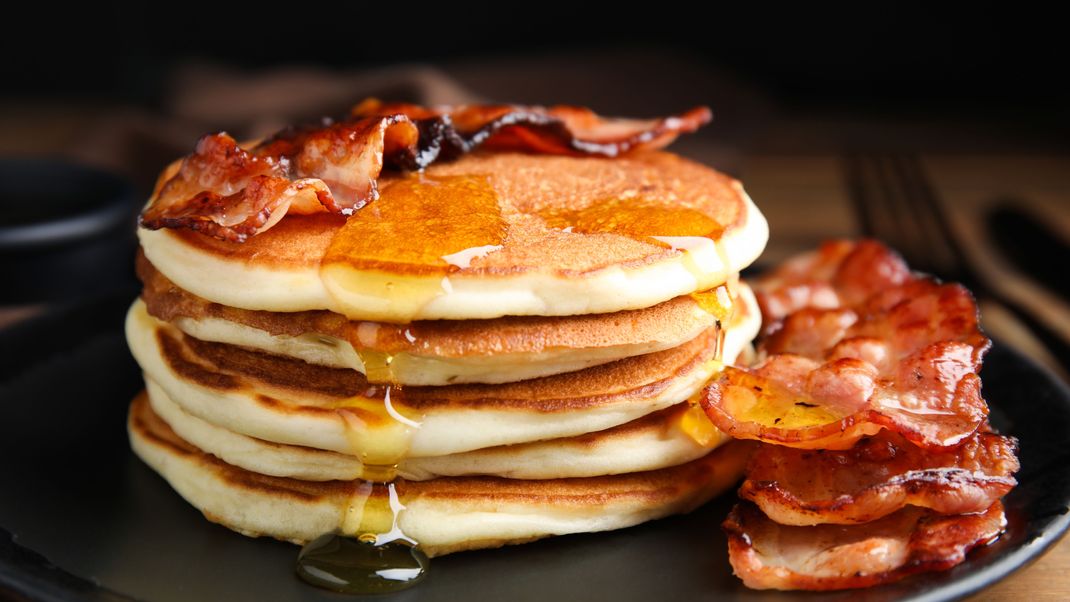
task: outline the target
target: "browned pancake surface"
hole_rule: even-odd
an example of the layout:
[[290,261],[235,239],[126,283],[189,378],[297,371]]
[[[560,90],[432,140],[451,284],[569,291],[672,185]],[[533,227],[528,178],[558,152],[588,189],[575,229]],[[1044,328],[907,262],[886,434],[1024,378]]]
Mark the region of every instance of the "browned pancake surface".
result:
[[[432,165],[423,176],[485,175],[498,196],[505,232],[500,250],[472,260],[465,273],[504,276],[534,270],[574,276],[612,266],[637,267],[681,254],[648,236],[707,236],[715,239],[745,223],[747,214],[744,197],[735,180],[708,167],[661,150],[610,159],[539,155],[511,152],[475,152],[456,161]],[[271,229],[242,243],[227,243],[186,229],[173,232],[185,243],[229,261],[284,269],[315,267],[326,252],[334,233],[346,222],[339,216],[321,214],[309,216],[288,215]],[[402,240],[383,241],[383,247],[402,249],[420,246],[422,237],[435,236],[443,224],[462,224],[472,216],[463,210],[451,212],[444,209],[435,228],[419,224],[393,231],[405,233]],[[423,274],[449,266],[392,261],[388,252],[365,266],[400,274]],[[375,211],[375,204],[390,203],[389,187],[410,175],[385,174],[380,180],[381,198],[360,211]],[[601,207],[616,217],[606,218]],[[564,230],[575,223],[573,232]]]
[[[444,320],[418,321],[405,325],[376,322],[362,323],[374,327],[374,339],[349,337],[361,323],[351,322],[343,315],[323,310],[284,313],[239,309],[207,301],[176,286],[164,276],[139,251],[137,262],[138,275],[145,285],[141,295],[150,314],[168,323],[179,316],[193,319],[216,318],[259,329],[274,335],[297,336],[310,333],[324,334],[353,342],[354,346],[392,354],[405,353],[438,357],[462,357],[514,353],[535,353],[549,350],[597,348],[641,344],[654,341],[679,341],[698,330],[714,326],[714,316],[700,310],[697,302],[688,296],[682,296],[646,309],[609,313],[559,317],[522,316],[483,320]],[[738,308],[745,314],[747,305],[741,303]]]
[[[413,408],[460,407],[471,409],[532,410],[542,412],[560,412],[596,407],[618,401],[622,396],[652,397],[673,386],[675,380],[711,358],[716,329],[710,329],[686,344],[665,351],[629,358],[579,371],[513,383],[489,385],[471,384],[436,387],[404,387],[405,405]],[[294,392],[306,399],[321,398],[323,406],[303,405],[290,408],[295,412],[333,412],[332,406],[340,400],[358,395],[382,395],[381,387],[370,385],[361,373],[348,369],[324,367],[225,344],[200,341],[167,326],[157,329],[157,338],[164,360],[183,380],[213,389],[256,391],[259,403],[277,408],[287,405],[269,396],[270,391]]]
[[[686,492],[700,490],[717,475],[722,480],[725,467],[733,464],[751,448],[745,442],[728,444],[697,460],[670,468],[621,475],[560,479],[522,480],[497,477],[442,477],[426,481],[394,480],[397,491],[402,498],[423,497],[452,500],[474,499],[512,503],[548,504],[581,507],[599,506],[626,500],[640,501],[654,505],[680,497]],[[175,455],[186,457],[206,467],[232,485],[274,497],[286,497],[306,501],[348,499],[360,483],[356,481],[310,481],[259,474],[226,463],[198,449],[182,439],[153,411],[142,392],[130,407],[129,428],[143,438]],[[386,496],[386,488],[376,488],[374,495]]]

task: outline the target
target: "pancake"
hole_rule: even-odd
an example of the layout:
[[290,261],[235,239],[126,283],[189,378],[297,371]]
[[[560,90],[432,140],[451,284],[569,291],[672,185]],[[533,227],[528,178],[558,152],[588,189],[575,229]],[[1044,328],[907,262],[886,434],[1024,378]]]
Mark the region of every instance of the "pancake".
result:
[[[611,429],[570,438],[496,447],[445,456],[402,459],[397,468],[398,475],[408,480],[420,481],[443,476],[487,475],[521,479],[571,478],[646,471],[680,464],[702,456],[729,439],[711,425],[697,405],[681,403]],[[151,380],[147,380],[147,396],[135,400],[135,404],[147,404],[184,440],[232,465],[262,474],[317,481],[357,479],[363,477],[363,464],[357,456],[312,448],[274,443],[229,431],[188,414]]]
[[[150,314],[201,340],[226,343],[299,359],[314,364],[366,372],[365,359],[373,363],[373,369],[389,366],[389,381],[404,385],[433,386],[461,383],[494,383],[513,382],[573,371],[629,357],[665,350],[684,344],[715,325],[716,317],[691,296],[681,296],[649,308],[606,314],[554,317],[506,317],[488,320],[441,320],[416,322],[406,325],[348,320],[344,316],[326,311],[283,313],[239,309],[215,304],[177,288],[140,255],[137,272],[145,285],[141,296]],[[733,303],[742,313],[755,306],[751,290],[743,283],[730,287],[746,299]]]
[[[419,543],[428,556],[529,541],[553,535],[618,529],[676,513],[688,512],[737,482],[750,451],[748,443],[732,442],[692,462],[661,470],[610,476],[567,479],[521,480],[492,477],[446,477],[423,481],[396,480],[391,486],[372,486],[362,481],[311,481],[267,476],[232,466],[182,440],[144,403],[134,403],[129,414],[128,429],[133,450],[190,503],[202,511],[207,518],[248,536],[268,536],[300,544],[341,527],[344,533],[383,532],[391,526],[387,498],[393,490],[404,508],[396,518],[401,530]],[[360,529],[350,527],[358,521]]]
[[353,319],[401,323],[438,319],[489,319],[509,315],[555,316],[612,312],[649,307],[682,295],[718,286],[757,258],[769,237],[765,220],[738,181],[703,165],[663,151],[637,153],[612,159],[479,151],[451,162],[435,163],[421,173],[385,174],[379,178],[380,198],[346,219],[332,214],[288,215],[272,228],[242,243],[226,242],[188,230],[138,230],[141,245],[150,262],[179,287],[209,301],[236,308],[282,312],[329,310]]
[[[329,368],[218,343],[199,341],[148,315],[143,302],[136,301],[128,314],[126,332],[130,347],[142,370],[188,413],[227,430],[270,441],[363,456],[389,446],[387,455],[409,457],[439,456],[504,445],[575,436],[611,428],[690,398],[722,365],[714,359],[716,329],[712,329],[681,346],[661,352],[638,356],[570,373],[515,383],[492,385],[456,385],[448,387],[405,387],[403,404],[389,397],[391,387],[371,386],[354,370]],[[751,340],[758,329],[757,310],[750,310],[726,329],[723,360],[730,363]]]

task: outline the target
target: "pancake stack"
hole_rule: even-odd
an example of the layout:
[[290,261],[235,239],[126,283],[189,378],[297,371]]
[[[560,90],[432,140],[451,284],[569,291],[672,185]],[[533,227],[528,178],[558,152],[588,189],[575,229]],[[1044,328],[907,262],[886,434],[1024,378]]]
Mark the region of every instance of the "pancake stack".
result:
[[[126,328],[130,348],[145,374],[146,390],[130,405],[129,432],[134,451],[209,519],[250,536],[265,535],[303,545],[330,532],[364,540],[403,535],[431,556],[558,535],[620,528],[693,508],[737,482],[749,448],[717,432],[694,400],[709,379],[747,350],[761,320],[752,294],[737,274],[761,253],[768,235],[765,220],[735,179],[663,150],[642,150],[611,158],[478,149],[417,171],[382,170],[377,199],[347,216],[326,212],[287,215],[243,241],[223,240],[192,228],[139,228],[138,272],[145,289],[129,311]],[[182,164],[166,169],[150,206]]]

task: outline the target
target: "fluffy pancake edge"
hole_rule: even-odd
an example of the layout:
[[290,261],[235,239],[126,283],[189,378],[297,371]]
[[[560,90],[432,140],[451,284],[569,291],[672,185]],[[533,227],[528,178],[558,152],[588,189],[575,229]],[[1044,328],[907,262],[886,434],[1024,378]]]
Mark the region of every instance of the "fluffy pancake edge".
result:
[[244,309],[278,311],[332,310],[353,319],[405,322],[428,319],[490,319],[508,315],[538,315],[549,316],[613,312],[648,307],[685,294],[717,286],[755,260],[768,240],[768,223],[737,180],[729,183],[742,209],[715,242],[686,248],[662,249],[644,261],[610,262],[595,269],[579,271],[559,270],[550,265],[517,266],[513,269],[484,274],[464,269],[449,273],[445,283],[442,275],[411,275],[367,272],[368,283],[348,292],[330,291],[323,278],[317,258],[323,251],[298,252],[299,248],[325,249],[333,230],[341,224],[336,216],[290,217],[252,241],[256,247],[208,240],[195,232],[138,229],[139,240],[150,261],[178,286],[210,301]]
[[[406,509],[399,516],[400,529],[420,543],[429,556],[530,541],[547,536],[618,529],[672,514],[690,511],[736,483],[751,449],[746,443],[732,442],[698,459],[672,468],[613,476],[531,481],[485,477],[446,477],[421,482],[397,481],[397,492]],[[162,420],[150,421],[131,412],[128,421],[128,431],[133,451],[207,518],[248,536],[267,536],[299,544],[338,528],[353,496],[357,482],[339,481],[315,482],[261,475],[229,465],[181,440]]]

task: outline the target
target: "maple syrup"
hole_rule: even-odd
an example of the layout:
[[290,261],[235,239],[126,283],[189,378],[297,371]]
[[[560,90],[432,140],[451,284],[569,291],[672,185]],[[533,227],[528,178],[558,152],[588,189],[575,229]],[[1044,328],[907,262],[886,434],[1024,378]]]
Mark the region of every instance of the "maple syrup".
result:
[[376,484],[362,480],[356,484],[338,531],[322,535],[305,545],[298,556],[296,571],[299,577],[314,585],[342,593],[359,594],[389,593],[408,588],[420,581],[426,574],[429,567],[429,559],[416,542],[403,533],[399,525],[399,517],[404,510],[394,484]]
[[[637,196],[627,198],[602,199],[580,209],[551,208],[539,213],[548,227],[562,229],[571,228],[571,232],[588,234],[603,233],[616,234],[638,239],[681,238],[696,238],[717,239],[723,232],[722,226],[703,212],[682,206],[669,206],[662,202],[653,202]],[[668,245],[664,240],[659,242]]]
[[[714,241],[723,235],[724,229],[718,222],[699,210],[680,205],[670,206],[663,202],[654,202],[637,195],[623,198],[603,199],[581,209],[563,209],[553,208],[539,213],[547,226],[575,233],[589,234],[606,233],[621,235],[681,252],[682,265],[700,283],[726,276],[730,264],[724,250]],[[732,300],[729,289],[724,285],[692,295],[703,309],[714,315],[720,324],[732,313]],[[711,265],[720,265],[721,275],[711,271]]]
[[[699,403],[699,398],[702,394],[702,389],[687,400],[688,407],[680,417],[678,423],[679,428],[700,446],[712,449],[726,437],[711,421]],[[716,372],[721,371],[717,368]]]
[[344,400],[335,409],[342,421],[352,454],[359,457],[364,467],[363,478],[370,481],[389,482],[395,478],[397,465],[407,456],[414,434],[419,429],[422,418],[404,403],[404,388],[395,383],[386,385],[370,385],[364,393]]
[[[726,256],[714,241],[723,234],[723,227],[704,213],[687,207],[669,207],[662,203],[654,203],[638,197],[602,200],[580,210],[553,210],[540,214],[548,226],[583,234],[609,233],[627,236],[634,239],[654,243],[683,252],[684,267],[691,273],[697,275],[709,271],[700,267],[697,258],[703,254],[716,253],[722,267],[728,265]],[[727,283],[704,291],[690,294],[702,310],[715,317],[717,331],[712,361],[722,364],[725,343],[726,325],[736,310],[731,288]],[[695,400],[681,418],[678,426],[700,445],[711,447],[720,441],[722,434],[712,423]]]
[[701,309],[714,317],[716,322],[716,335],[713,357],[715,361],[723,363],[727,328],[731,323],[738,307],[736,302],[738,282],[738,275],[734,275],[728,282],[708,290],[691,293],[690,297],[697,302]]
[[717,337],[714,344],[714,352],[713,356],[716,361],[723,362],[726,339],[726,327],[724,326],[718,320],[717,327]]
[[376,384],[395,384],[397,380],[394,370],[394,363],[395,357],[391,354],[360,347],[354,343],[353,346],[363,366],[364,374],[369,383]]
[[342,513],[338,530],[320,536],[307,544],[298,556],[296,571],[308,583],[340,592],[361,594],[384,593],[405,589],[422,579],[429,567],[429,560],[417,542],[401,531],[399,520],[404,509],[395,487],[398,465],[405,458],[422,417],[404,404],[404,393],[395,376],[393,358],[390,354],[357,349],[369,380],[381,384],[370,384],[364,393],[345,400],[335,409],[342,421],[352,453],[361,459],[363,471]]
[[384,188],[379,199],[353,214],[333,237],[320,266],[322,281],[342,312],[372,320],[390,321],[398,316],[412,316],[433,299],[449,290],[448,274],[467,267],[472,260],[500,248],[507,231],[497,194],[485,175],[433,176],[417,173],[404,176]]
[[697,302],[701,309],[714,317],[718,323],[726,323],[733,313],[735,305],[727,285],[721,285],[708,290],[693,293],[689,296]]
[[722,394],[722,405],[725,411],[732,415],[738,422],[752,422],[767,427],[790,429],[796,429],[824,425],[838,421],[846,416],[846,412],[836,412],[826,406],[808,402],[802,397],[787,390],[781,385],[757,377],[746,372],[738,371],[733,375],[733,384],[726,387]]

